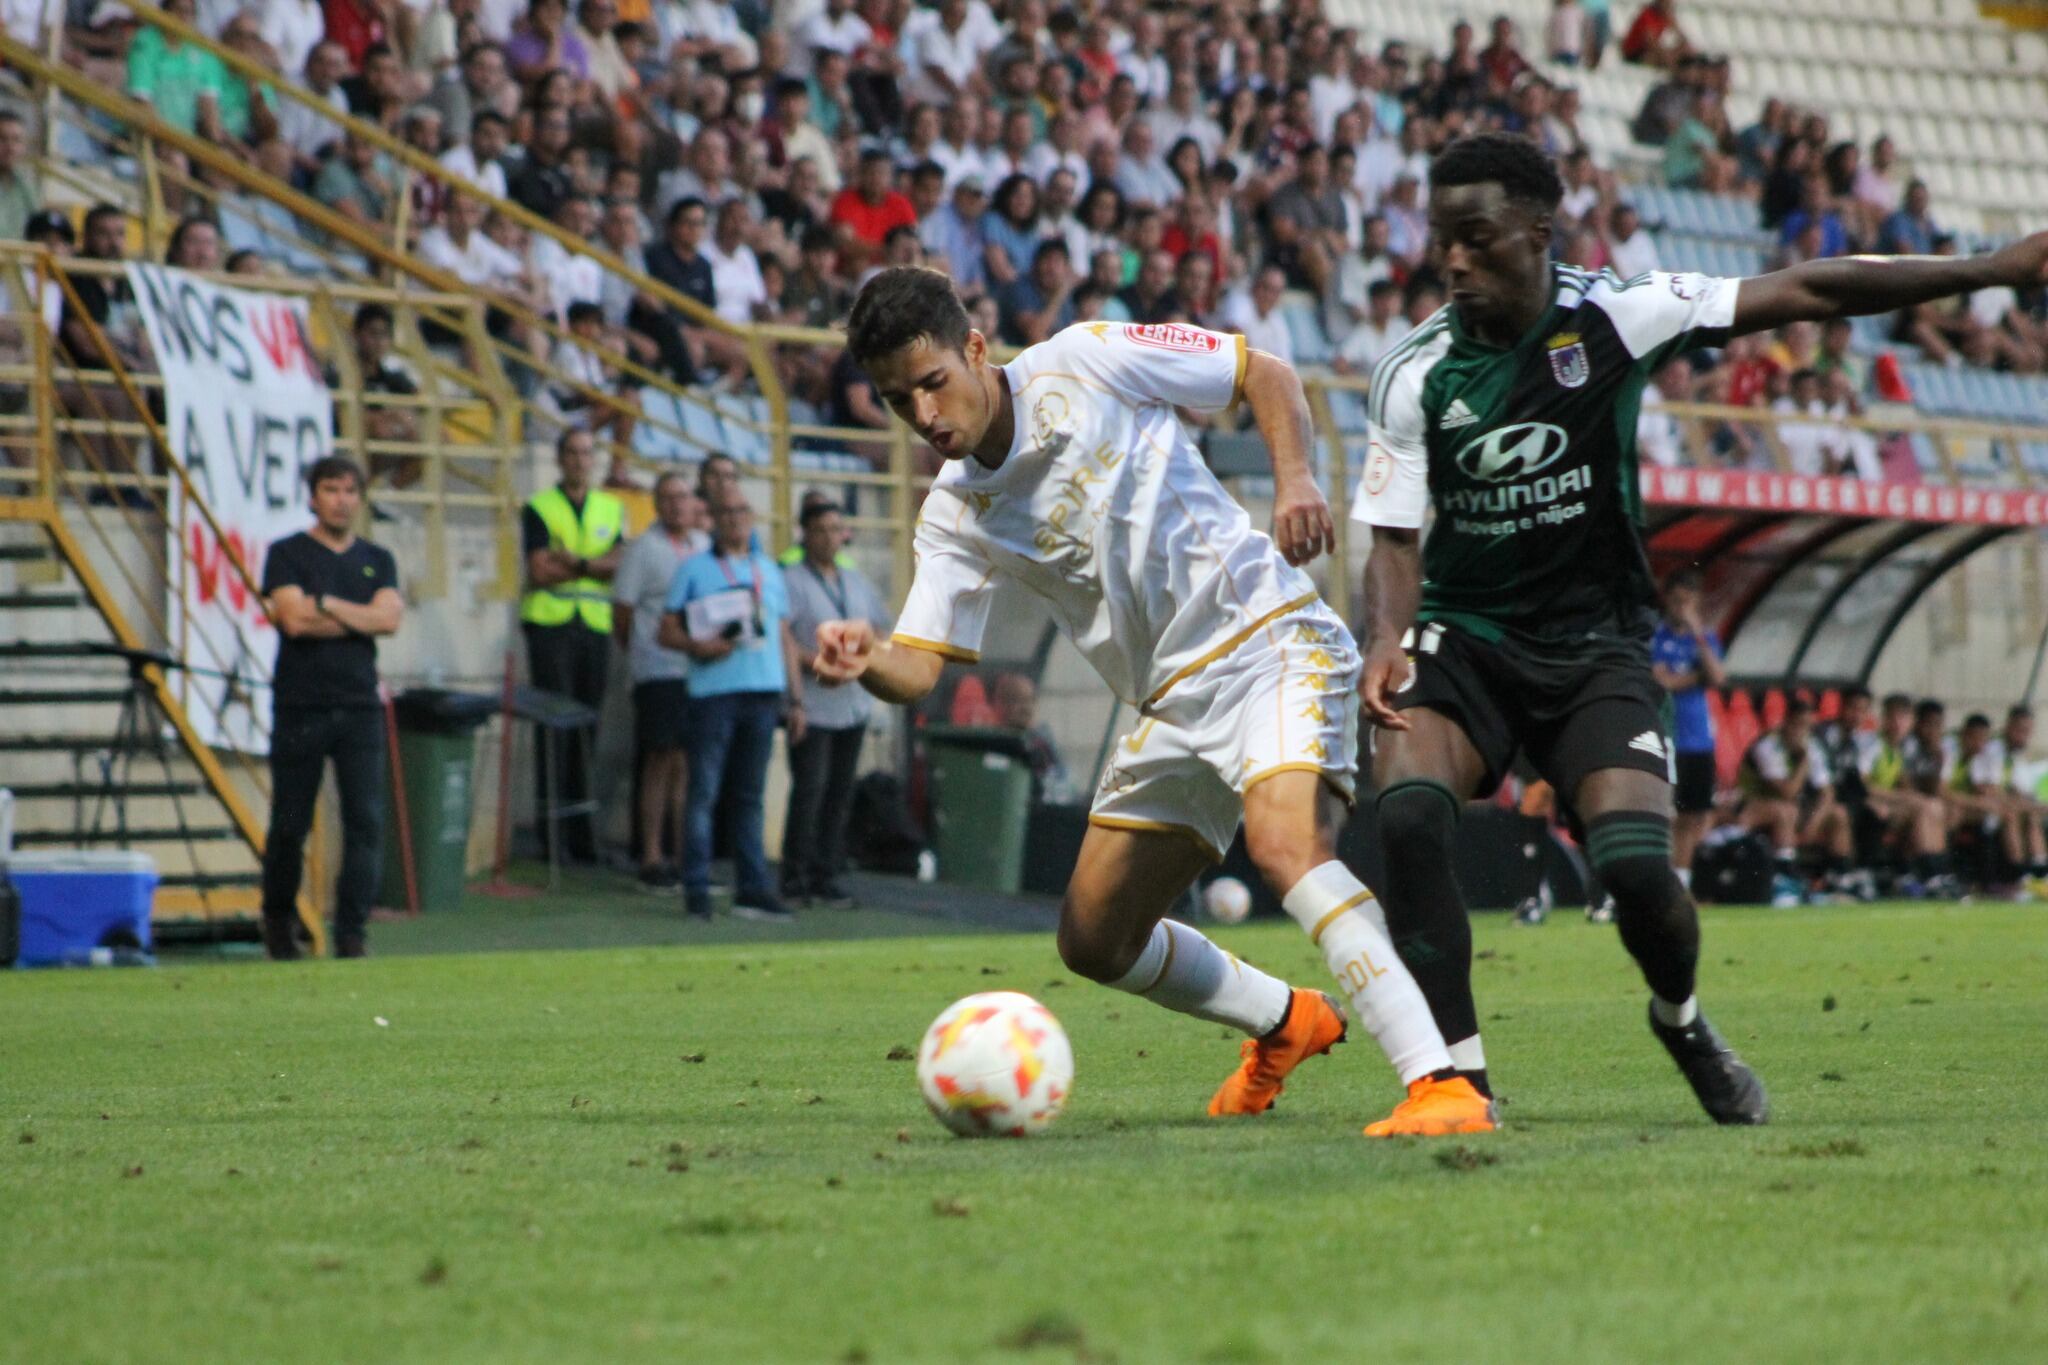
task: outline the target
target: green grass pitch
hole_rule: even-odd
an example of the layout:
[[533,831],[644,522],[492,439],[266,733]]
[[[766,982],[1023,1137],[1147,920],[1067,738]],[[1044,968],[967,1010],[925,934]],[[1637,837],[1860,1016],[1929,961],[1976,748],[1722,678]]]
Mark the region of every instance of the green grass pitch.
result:
[[[1065,977],[1048,935],[960,935],[404,957],[283,968],[189,961],[146,972],[15,973],[0,979],[0,1358],[27,1361],[1838,1361],[2048,1360],[2048,910],[2001,906],[1709,912],[1703,973],[1707,1009],[1770,1082],[1777,1116],[1768,1129],[1720,1131],[1707,1125],[1642,1023],[1642,992],[1612,932],[1563,915],[1537,930],[1481,919],[1476,981],[1507,1127],[1492,1137],[1382,1145],[1357,1134],[1397,1098],[1390,1073],[1364,1038],[1305,1068],[1272,1115],[1219,1124],[1201,1110],[1237,1052],[1221,1031]],[[923,1112],[904,1050],[952,998],[991,987],[1037,994],[1065,1022],[1078,1058],[1074,1100],[1050,1134],[1027,1142],[954,1140]],[[1290,926],[1220,930],[1225,945],[1307,985],[1321,977],[1310,947]]]

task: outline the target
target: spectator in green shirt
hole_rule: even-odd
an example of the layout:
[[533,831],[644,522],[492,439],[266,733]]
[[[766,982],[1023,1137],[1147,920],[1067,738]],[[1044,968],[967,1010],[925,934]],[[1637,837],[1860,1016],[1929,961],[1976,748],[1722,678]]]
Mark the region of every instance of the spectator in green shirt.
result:
[[[228,89],[239,84],[221,61],[209,51],[185,43],[159,29],[145,26],[136,34],[128,53],[128,93],[151,105],[160,118],[183,131],[197,133],[214,141],[221,141],[234,97]],[[196,22],[195,0],[169,0],[163,7],[166,13],[188,25]],[[240,91],[239,106],[246,134],[247,91]]]
[[28,221],[39,205],[39,184],[33,171],[27,164],[27,131],[23,119],[13,111],[0,110],[0,239],[18,240],[24,237]]

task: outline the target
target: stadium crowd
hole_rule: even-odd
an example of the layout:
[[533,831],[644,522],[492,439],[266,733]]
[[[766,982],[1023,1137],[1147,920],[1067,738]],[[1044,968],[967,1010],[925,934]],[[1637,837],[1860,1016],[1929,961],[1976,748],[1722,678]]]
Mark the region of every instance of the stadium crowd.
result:
[[[1555,242],[1561,261],[1625,275],[1672,266],[1611,171],[1596,164],[1578,128],[1578,91],[1546,74],[1599,63],[1613,38],[1607,6],[1559,0],[1533,64],[1512,21],[1451,22],[1443,51],[1368,45],[1308,0],[1262,9],[1239,0],[1183,9],[1124,0],[1053,6],[1041,0],[803,0],[777,5],[686,0],[248,0],[170,0],[166,13],[439,161],[453,175],[595,242],[726,320],[831,325],[876,266],[926,261],[952,275],[985,333],[1019,346],[1079,320],[1184,321],[1245,333],[1260,348],[1360,375],[1444,299],[1425,249],[1429,156],[1454,136],[1484,128],[1524,132],[1560,159],[1567,187]],[[386,231],[394,195],[409,185],[406,243],[422,259],[686,384],[749,384],[745,349],[472,197],[417,175],[316,112],[106,3],[63,11],[69,57],[365,226]],[[1688,41],[1675,0],[1651,0],[1622,29],[1617,55],[1659,70],[1632,132],[1662,152],[1667,183],[1747,198],[1780,241],[1773,264],[1850,251],[1954,252],[1923,183],[1907,179],[1888,137],[1864,148],[1832,138],[1826,113],[1773,98],[1740,130],[1726,114],[1731,64]],[[1698,400],[1813,417],[1784,428],[1783,451],[1795,472],[1917,478],[1902,440],[1889,448],[1832,420],[1907,395],[1895,368],[1852,351],[1850,329],[1797,326],[1667,365],[1641,424],[1646,458],[1761,468],[1772,461],[1760,428],[1727,421],[1688,443],[1657,403]],[[1889,336],[1931,360],[2036,373],[2048,358],[2048,299],[1990,290],[1897,315]],[[881,429],[888,419],[858,374],[815,349],[780,348],[781,381],[834,426]],[[263,210],[238,198],[218,218],[220,254],[247,269],[312,267]],[[38,203],[12,135],[0,131],[0,234],[21,235]],[[617,384],[616,371],[567,340],[551,348],[556,367],[578,383]],[[542,334],[514,332],[540,356],[551,351]]]

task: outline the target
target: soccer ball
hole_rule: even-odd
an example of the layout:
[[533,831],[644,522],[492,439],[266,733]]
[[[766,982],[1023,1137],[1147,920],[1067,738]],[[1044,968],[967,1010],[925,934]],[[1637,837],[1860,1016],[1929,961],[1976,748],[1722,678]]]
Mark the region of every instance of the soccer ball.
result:
[[926,1104],[941,1123],[960,1136],[1025,1136],[1042,1131],[1058,1116],[1071,1089],[1073,1069],[1071,1047],[1062,1026],[1042,1004],[1019,992],[988,992],[966,996],[943,1011],[928,1029],[918,1052],[918,1082]]
[[1239,924],[1249,916],[1252,905],[1251,893],[1244,883],[1237,878],[1225,876],[1211,881],[1203,891],[1203,902],[1208,915],[1215,921],[1225,924]]

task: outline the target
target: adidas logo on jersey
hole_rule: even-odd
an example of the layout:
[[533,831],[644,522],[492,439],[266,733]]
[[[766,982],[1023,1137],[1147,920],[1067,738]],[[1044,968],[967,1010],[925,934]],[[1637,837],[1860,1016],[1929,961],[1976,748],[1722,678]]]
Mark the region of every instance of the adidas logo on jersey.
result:
[[1479,418],[1461,398],[1455,398],[1445,412],[1440,422],[1439,430],[1447,430],[1477,422]]
[[1653,731],[1647,731],[1640,734],[1630,741],[1629,747],[1646,753],[1655,758],[1663,759],[1665,754],[1662,736]]

